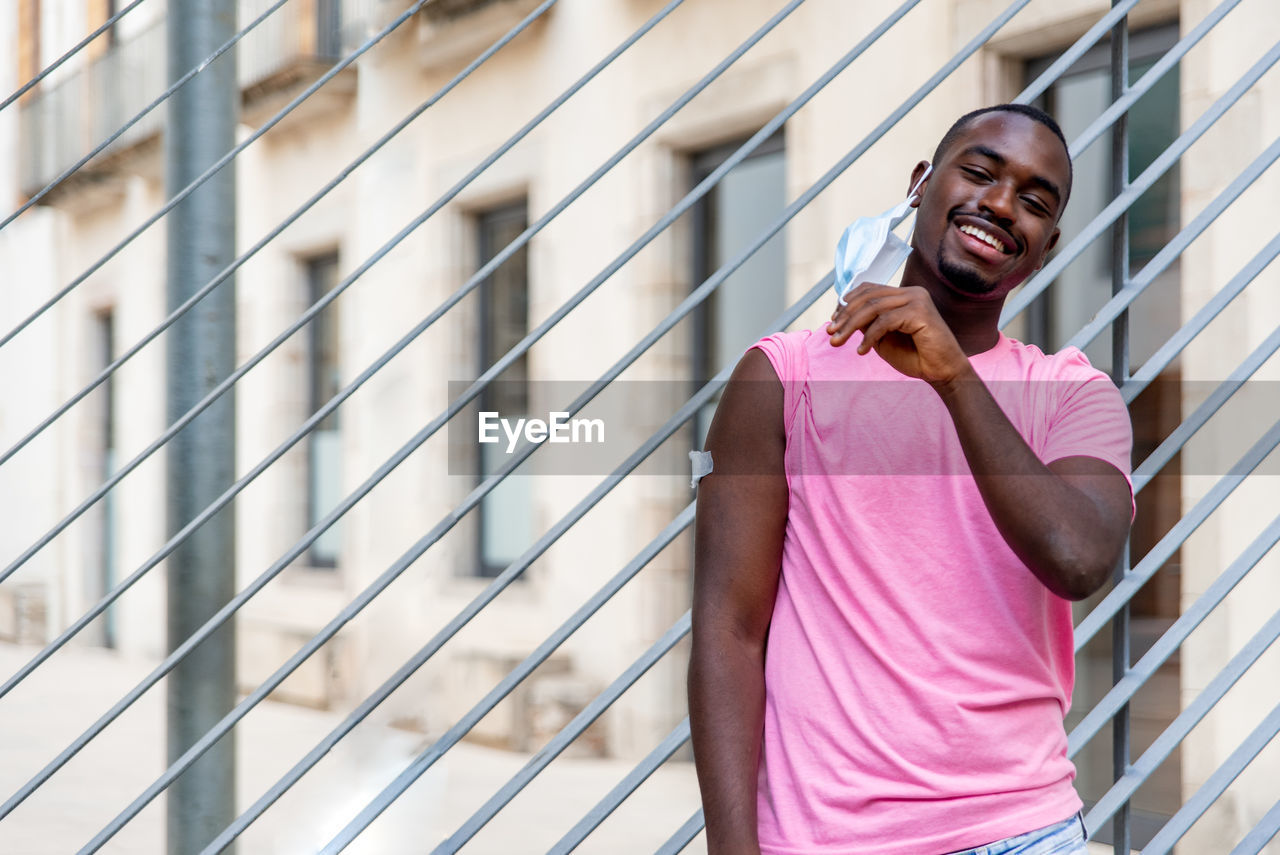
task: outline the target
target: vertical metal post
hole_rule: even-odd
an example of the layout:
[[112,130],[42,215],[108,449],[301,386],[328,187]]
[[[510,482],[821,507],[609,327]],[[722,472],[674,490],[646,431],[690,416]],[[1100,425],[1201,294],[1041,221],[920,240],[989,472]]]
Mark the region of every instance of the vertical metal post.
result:
[[[1125,94],[1128,88],[1129,53],[1127,16],[1121,18],[1111,32],[1110,57],[1111,101],[1115,102]],[[1129,176],[1128,140],[1128,112],[1116,119],[1111,132],[1111,173],[1110,188],[1113,199],[1127,189]],[[1122,290],[1129,278],[1128,212],[1117,218],[1111,229],[1111,269],[1113,294]],[[1129,604],[1125,603],[1112,622],[1113,684],[1124,677],[1130,665],[1131,651],[1130,615]],[[1130,707],[1126,704],[1117,711],[1112,723],[1113,781],[1118,781],[1127,770],[1131,754]],[[1129,377],[1129,316],[1126,310],[1113,321],[1111,365],[1113,378],[1119,386]],[[1131,849],[1131,805],[1127,800],[1113,817],[1113,846],[1116,853],[1129,853]],[[1116,571],[1117,582],[1128,572],[1130,560],[1129,545],[1127,541]],[[1113,7],[1120,1],[1112,0]]]
[[[233,51],[227,53],[195,76],[169,100],[165,140],[167,191],[171,197],[233,147],[239,95]],[[167,300],[170,312],[235,259],[235,174],[232,162],[175,208],[167,218]],[[235,369],[235,288],[229,279],[177,322],[167,333],[167,417],[175,420]],[[167,560],[169,650],[180,644],[235,594],[233,505],[229,505],[188,538]],[[167,529],[172,535],[234,482],[234,395],[225,395],[176,436],[167,447]],[[235,703],[235,634],[230,621],[175,668],[167,680],[167,757],[172,763],[229,711]],[[199,853],[234,817],[235,735],[228,734],[175,781],[167,796],[167,842],[169,855]],[[169,79],[174,80],[201,62],[236,32],[236,0],[169,0],[167,28]]]

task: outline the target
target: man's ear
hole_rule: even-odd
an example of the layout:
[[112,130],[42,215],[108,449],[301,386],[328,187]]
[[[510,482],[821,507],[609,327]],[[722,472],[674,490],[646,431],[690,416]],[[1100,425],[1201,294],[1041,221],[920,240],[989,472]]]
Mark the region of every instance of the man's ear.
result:
[[[909,195],[914,188],[919,195],[914,198],[911,203],[911,207],[918,208],[922,196],[928,184],[929,178],[925,177],[926,171],[930,166],[930,162],[926,160],[920,160],[913,169],[908,186]],[[932,174],[930,171],[929,175],[931,178]],[[917,183],[921,186],[916,187]]]
[[1037,270],[1041,269],[1048,254],[1052,251],[1059,239],[1060,235],[1060,229],[1055,227],[1049,239],[1048,240],[1035,269]]

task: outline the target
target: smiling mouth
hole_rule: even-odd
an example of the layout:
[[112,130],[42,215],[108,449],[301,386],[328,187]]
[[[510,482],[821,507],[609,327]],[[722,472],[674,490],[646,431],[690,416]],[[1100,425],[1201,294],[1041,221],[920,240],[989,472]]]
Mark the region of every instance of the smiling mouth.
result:
[[985,243],[1005,255],[1013,255],[1013,250],[1007,247],[1000,239],[978,227],[969,224],[965,224],[958,227],[960,231]]

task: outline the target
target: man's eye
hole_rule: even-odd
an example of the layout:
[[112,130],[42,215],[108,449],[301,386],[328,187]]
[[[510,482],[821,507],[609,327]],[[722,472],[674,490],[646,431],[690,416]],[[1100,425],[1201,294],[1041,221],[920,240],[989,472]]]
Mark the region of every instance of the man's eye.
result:
[[1037,197],[1031,196],[1023,197],[1025,202],[1036,212],[1047,216],[1049,213],[1047,206],[1042,203]]
[[966,167],[962,167],[962,172],[971,177],[986,181],[989,177],[984,171],[978,169]]

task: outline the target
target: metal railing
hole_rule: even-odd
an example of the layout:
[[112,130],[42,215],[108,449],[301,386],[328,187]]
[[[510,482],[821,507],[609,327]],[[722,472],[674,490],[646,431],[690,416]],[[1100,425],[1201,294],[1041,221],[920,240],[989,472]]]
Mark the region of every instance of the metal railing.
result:
[[[1109,234],[1112,248],[1112,299],[1070,342],[1083,347],[1110,326],[1113,375],[1130,404],[1280,253],[1280,234],[1253,257],[1136,372],[1129,369],[1128,313],[1141,293],[1280,158],[1280,140],[1272,142],[1135,276],[1127,265],[1127,211],[1280,60],[1280,45],[1271,46],[1148,167],[1132,180],[1128,175],[1126,116],[1135,103],[1240,3],[1223,0],[1137,81],[1128,82],[1127,14],[1138,0],[1118,2],[1017,97],[1023,103],[1036,99],[1082,55],[1110,35],[1112,105],[1070,145],[1074,157],[1111,130],[1111,202],[1007,306],[1002,322],[1012,322],[1094,241]],[[1280,636],[1279,611],[1244,646],[1138,759],[1132,760],[1129,702],[1189,636],[1280,540],[1280,517],[1268,524],[1135,664],[1130,664],[1128,603],[1280,443],[1280,423],[1271,429],[1132,567],[1127,560],[1113,587],[1076,630],[1077,653],[1109,624],[1112,627],[1113,686],[1071,732],[1069,752],[1074,757],[1109,724],[1112,738],[1113,784],[1085,819],[1091,834],[1111,819],[1116,848],[1128,849],[1133,838],[1129,808],[1138,789]],[[921,0],[906,0],[388,458],[359,486],[0,806],[1,822],[606,281],[701,200],[737,165],[902,20]],[[21,186],[38,194],[1,228],[98,153],[129,145],[159,128],[155,107],[199,68],[176,82],[154,102],[144,92],[160,89],[163,39],[158,29],[120,46],[23,106]],[[806,0],[789,1],[0,686],[0,702],[474,289],[777,27]],[[242,19],[256,15],[220,52],[240,41],[241,81],[262,79],[280,70],[271,52],[253,53],[259,44],[290,44],[289,52],[323,58],[331,67],[140,226],[0,339],[2,348],[311,95],[395,30],[413,20],[429,0],[412,3],[377,32],[349,42],[351,3],[242,3]],[[726,383],[732,365],[701,386],[614,470],[586,494],[263,794],[261,794],[205,850],[223,851],[666,441],[683,429]],[[0,584],[41,552],[63,531],[637,42],[646,37],[686,0],[670,0],[0,572]],[[486,478],[92,838],[82,851],[98,851],[409,567],[439,542],[540,447],[529,445]],[[416,756],[326,844],[325,852],[341,852],[584,624],[691,526],[692,503],[676,512],[672,520],[483,698]],[[748,245],[701,283],[564,410],[571,415],[583,409],[917,107],[1032,0],[1016,0],[987,24],[787,207]],[[334,189],[475,70],[550,11],[557,0],[545,0],[0,457],[1,467]],[[435,851],[456,852],[690,631],[687,612],[594,699]],[[1280,707],[1275,708],[1167,822],[1142,851],[1167,853],[1280,730]],[[1140,492],[1280,347],[1280,329],[1270,335],[1133,473]],[[592,805],[552,848],[553,853],[572,852],[690,737],[686,718],[621,781]],[[824,295],[832,282],[829,272],[760,333],[784,329]],[[1236,847],[1234,853],[1259,852],[1280,831],[1280,801]],[[681,852],[703,826],[701,811],[690,805],[691,817],[658,850]]]

